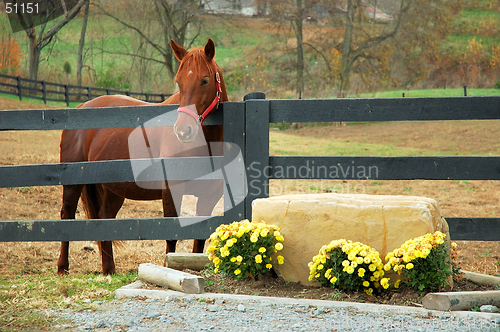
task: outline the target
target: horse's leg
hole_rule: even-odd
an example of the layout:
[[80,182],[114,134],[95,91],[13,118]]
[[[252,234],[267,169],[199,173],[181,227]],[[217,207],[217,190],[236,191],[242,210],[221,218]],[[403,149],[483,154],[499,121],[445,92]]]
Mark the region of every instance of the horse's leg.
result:
[[[83,185],[63,185],[63,199],[61,211],[61,219],[75,219],[75,215],[78,203],[83,187]],[[61,242],[60,256],[57,263],[58,271],[56,272],[60,275],[68,274],[69,264],[69,242]]]
[[[102,204],[99,211],[99,219],[115,218],[118,212],[122,206],[124,201],[124,197],[122,197],[104,188],[103,195],[103,199]],[[116,272],[114,261],[113,252],[112,241],[99,241],[98,244],[100,250],[102,265],[103,274],[106,275],[115,274]]]
[[[164,217],[178,217],[180,213],[180,208],[182,199],[182,195],[175,195],[177,196],[172,195],[167,182],[166,184],[167,188],[163,190],[162,195],[162,201],[163,207]],[[166,255],[170,252],[175,252],[177,240],[166,240]],[[179,207],[179,211],[177,211],[176,206]]]
[[[211,216],[212,213],[215,206],[218,202],[222,196],[223,192],[223,186],[222,182],[217,185],[210,195],[199,197],[198,199],[196,211],[198,216]],[[192,253],[203,253],[205,243],[206,239],[195,239],[193,243],[193,248]]]

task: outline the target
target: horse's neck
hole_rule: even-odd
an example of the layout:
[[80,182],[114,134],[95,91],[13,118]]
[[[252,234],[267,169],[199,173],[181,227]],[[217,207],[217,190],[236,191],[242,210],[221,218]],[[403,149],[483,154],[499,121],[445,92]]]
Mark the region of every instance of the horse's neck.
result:
[[179,91],[175,91],[171,96],[161,103],[160,104],[160,105],[164,105],[179,104],[180,102],[180,95]]

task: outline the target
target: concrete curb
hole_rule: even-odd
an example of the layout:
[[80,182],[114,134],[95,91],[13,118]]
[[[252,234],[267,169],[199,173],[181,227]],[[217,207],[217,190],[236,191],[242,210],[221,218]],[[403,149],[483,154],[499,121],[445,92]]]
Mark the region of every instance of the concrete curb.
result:
[[121,287],[115,291],[115,298],[126,298],[143,297],[162,300],[175,297],[180,299],[185,298],[211,300],[249,301],[281,305],[288,305],[292,304],[328,308],[333,308],[354,309],[361,312],[376,314],[414,314],[426,317],[438,317],[444,314],[451,316],[449,317],[469,318],[473,317],[494,320],[500,319],[500,313],[489,313],[466,311],[444,311],[430,310],[423,308],[378,304],[323,300],[303,299],[272,297],[244,295],[217,293],[185,294],[186,293],[170,290],[154,290],[140,289],[143,285],[142,281],[137,281],[131,284]]

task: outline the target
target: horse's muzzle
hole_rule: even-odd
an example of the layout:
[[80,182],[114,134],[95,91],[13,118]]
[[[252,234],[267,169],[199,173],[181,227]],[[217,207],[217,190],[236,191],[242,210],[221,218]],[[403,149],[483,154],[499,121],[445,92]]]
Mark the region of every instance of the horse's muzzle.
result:
[[186,143],[190,143],[194,141],[198,133],[200,126],[199,122],[192,117],[184,113],[180,113],[174,126],[174,132],[180,142]]

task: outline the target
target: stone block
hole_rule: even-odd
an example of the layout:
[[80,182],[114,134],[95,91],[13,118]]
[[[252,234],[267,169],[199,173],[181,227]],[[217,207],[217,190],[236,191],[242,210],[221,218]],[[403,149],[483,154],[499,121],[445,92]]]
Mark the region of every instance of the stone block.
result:
[[440,231],[446,234],[449,240],[449,232],[448,225],[441,213],[437,202],[433,199],[423,197],[409,196],[346,194],[324,193],[326,194],[307,194],[287,195],[255,200],[252,206],[252,220],[258,222],[263,220],[267,223],[279,226],[285,239],[284,248],[280,253],[285,259],[285,264],[275,267],[278,275],[287,281],[298,282],[305,285],[319,285],[308,281],[309,273],[308,264],[323,245],[327,244],[336,239],[344,239],[363,243],[377,249],[383,261],[387,253],[402,245],[405,241],[425,234]]

